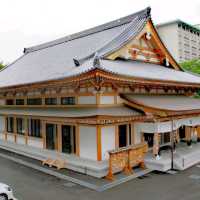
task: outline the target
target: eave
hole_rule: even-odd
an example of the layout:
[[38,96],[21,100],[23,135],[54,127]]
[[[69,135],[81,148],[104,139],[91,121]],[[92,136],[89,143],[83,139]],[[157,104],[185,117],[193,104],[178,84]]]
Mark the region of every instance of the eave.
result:
[[152,115],[156,118],[171,118],[175,117],[176,118],[182,116],[187,116],[200,115],[200,107],[199,109],[183,110],[178,111],[167,109],[161,109],[154,107],[146,105],[139,101],[133,100],[128,99],[124,94],[120,94],[120,95],[123,100],[125,104],[135,109],[137,109],[142,111],[148,115]]
[[50,87],[51,88],[58,87],[62,87],[64,83],[66,85],[64,86],[77,85],[78,88],[78,86],[86,82],[99,79],[102,80],[112,83],[124,84],[136,86],[140,87],[144,86],[151,87],[162,87],[166,88],[167,87],[181,88],[190,89],[188,88],[198,89],[200,88],[200,84],[194,83],[187,83],[183,82],[171,81],[165,80],[167,81],[144,78],[140,78],[131,76],[127,76],[107,71],[103,69],[95,68],[91,70],[87,72],[73,76],[64,78],[51,80],[32,83],[5,87],[0,88],[1,93],[2,92],[17,91],[29,90],[34,89],[40,89]]

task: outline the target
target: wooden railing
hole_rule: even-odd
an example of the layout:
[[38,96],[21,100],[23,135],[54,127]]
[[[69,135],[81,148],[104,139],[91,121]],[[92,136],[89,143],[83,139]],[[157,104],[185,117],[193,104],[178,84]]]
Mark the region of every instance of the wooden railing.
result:
[[107,176],[105,177],[109,180],[114,180],[114,174],[119,172],[124,171],[124,173],[128,175],[134,172],[132,168],[135,166],[140,166],[141,168],[145,168],[144,159],[144,157],[148,150],[148,146],[146,142],[135,145],[132,145],[127,147],[121,148],[111,151],[107,152],[109,153],[109,171]]

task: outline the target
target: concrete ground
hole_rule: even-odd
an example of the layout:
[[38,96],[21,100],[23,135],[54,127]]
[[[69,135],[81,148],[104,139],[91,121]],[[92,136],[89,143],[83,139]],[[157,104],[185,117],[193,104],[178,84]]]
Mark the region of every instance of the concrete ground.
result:
[[152,173],[142,178],[138,178],[131,181],[123,184],[111,189],[104,192],[96,192],[85,188],[78,185],[73,184],[69,182],[59,180],[51,176],[47,175],[26,167],[22,166],[4,158],[0,158],[0,181],[8,184],[14,189],[16,197],[20,200],[59,200],[63,199],[68,200],[107,200],[105,199],[112,200],[130,199],[145,200],[147,199],[152,200],[172,200],[176,199],[187,200],[200,200],[200,167],[195,166],[185,171],[179,172],[175,175],[167,174]]

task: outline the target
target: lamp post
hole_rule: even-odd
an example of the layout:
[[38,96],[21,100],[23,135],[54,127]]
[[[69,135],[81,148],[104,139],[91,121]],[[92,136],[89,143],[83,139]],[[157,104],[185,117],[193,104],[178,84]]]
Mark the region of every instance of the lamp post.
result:
[[173,118],[171,121],[171,168],[173,171],[174,161],[174,145],[175,145],[174,141],[174,137],[173,124]]

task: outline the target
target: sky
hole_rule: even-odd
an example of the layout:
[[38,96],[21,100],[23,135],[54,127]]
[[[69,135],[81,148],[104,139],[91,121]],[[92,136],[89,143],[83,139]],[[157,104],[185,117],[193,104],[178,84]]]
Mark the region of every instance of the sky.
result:
[[101,1],[93,0],[0,0],[0,26],[1,24],[0,33],[0,61],[4,61],[4,63],[10,63],[23,54],[23,48],[32,46],[62,37],[95,26],[102,24],[133,13],[143,9],[149,6],[152,8],[152,18],[155,24],[161,23],[176,19],[180,19],[191,24],[200,24],[200,0],[192,0],[188,1],[184,0],[99,0]]

